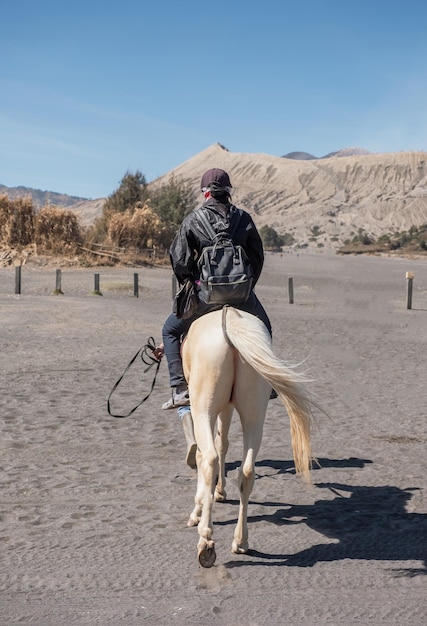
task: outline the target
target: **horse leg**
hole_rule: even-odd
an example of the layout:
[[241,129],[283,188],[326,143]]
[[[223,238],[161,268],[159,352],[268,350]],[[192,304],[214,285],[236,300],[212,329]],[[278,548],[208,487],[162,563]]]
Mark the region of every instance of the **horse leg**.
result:
[[261,444],[264,419],[260,417],[257,421],[254,421],[249,425],[242,422],[244,443],[243,458],[239,471],[238,481],[240,496],[239,514],[234,532],[234,537],[231,549],[235,554],[244,554],[249,550],[248,535],[248,507],[249,497],[252,491],[255,480],[255,461]]
[[[212,567],[216,559],[213,537],[212,510],[214,498],[214,490],[218,474],[218,457],[213,440],[212,427],[209,417],[204,418],[196,417],[194,423],[195,433],[198,446],[197,459],[198,479],[197,490],[195,498],[195,506],[187,523],[188,527],[198,525],[199,542],[197,546],[199,563],[206,568]],[[197,415],[197,410],[194,410],[193,415]]]
[[233,406],[229,405],[226,409],[221,412],[218,417],[218,428],[215,440],[215,445],[219,458],[219,469],[217,485],[216,485],[214,497],[215,501],[222,502],[226,501],[226,492],[225,487],[226,483],[225,470],[225,460],[228,448],[228,436],[233,410]]
[[195,321],[191,327],[183,351],[183,362],[185,375],[188,382],[194,426],[194,432],[199,452],[197,456],[198,483],[194,509],[189,521],[190,526],[198,522],[199,541],[197,546],[199,562],[203,567],[210,567],[214,564],[216,557],[213,535],[212,510],[219,469],[219,458],[214,442],[214,428],[219,412],[227,406],[230,400],[233,384],[234,362],[234,352],[224,339],[221,325],[206,335],[205,325],[208,314]]
[[[204,490],[204,482],[203,477],[201,471],[197,471],[197,485],[196,494],[194,500],[195,505],[193,510],[187,522],[187,527],[193,527],[198,525],[200,520],[202,510]],[[200,466],[201,458],[201,454],[198,449],[196,452],[196,463],[198,468]]]
[[[198,556],[200,564],[204,567],[210,567],[215,563],[216,556],[213,538],[213,533],[212,510],[214,498],[214,491],[218,475],[218,456],[213,444],[212,429],[209,433],[210,436],[207,442],[199,443],[201,451],[201,459],[198,469],[204,482],[204,489],[202,510],[198,527],[199,538],[198,547]],[[200,442],[203,438],[198,432],[197,440]]]

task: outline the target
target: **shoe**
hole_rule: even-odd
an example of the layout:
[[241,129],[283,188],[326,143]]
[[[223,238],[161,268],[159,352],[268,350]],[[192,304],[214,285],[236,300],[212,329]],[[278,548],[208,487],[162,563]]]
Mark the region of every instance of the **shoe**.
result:
[[181,406],[189,406],[190,402],[188,389],[181,392],[176,392],[175,389],[172,389],[172,396],[167,402],[162,405],[162,410],[167,410],[175,408]]

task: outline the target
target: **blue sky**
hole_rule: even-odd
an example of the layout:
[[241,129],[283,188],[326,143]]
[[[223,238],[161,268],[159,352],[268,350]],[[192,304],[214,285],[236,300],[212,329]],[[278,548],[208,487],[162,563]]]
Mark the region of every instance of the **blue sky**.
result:
[[320,157],[334,150],[357,145],[376,153],[427,149],[427,2],[421,0],[266,0],[166,1],[148,2],[128,0],[117,1],[75,0],[71,2],[19,0],[2,4],[0,38],[0,185],[21,185],[95,199],[113,193],[126,171],[142,171],[148,182],[164,174],[217,141],[233,152],[264,153],[279,156],[298,149]]

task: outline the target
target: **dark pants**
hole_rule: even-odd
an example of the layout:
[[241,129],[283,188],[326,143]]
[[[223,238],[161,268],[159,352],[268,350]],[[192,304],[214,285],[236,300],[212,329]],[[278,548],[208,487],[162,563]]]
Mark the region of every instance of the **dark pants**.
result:
[[[175,314],[171,314],[167,319],[163,327],[162,334],[165,355],[167,359],[171,387],[177,387],[181,385],[186,385],[183,369],[180,350],[181,336],[186,334],[192,322],[199,317],[204,314],[222,307],[218,307],[218,305],[210,305],[200,302],[199,307],[195,315],[188,319],[184,320],[178,318]],[[253,291],[246,302],[235,306],[238,309],[249,312],[263,321],[271,336],[272,333],[271,324],[266,312]]]

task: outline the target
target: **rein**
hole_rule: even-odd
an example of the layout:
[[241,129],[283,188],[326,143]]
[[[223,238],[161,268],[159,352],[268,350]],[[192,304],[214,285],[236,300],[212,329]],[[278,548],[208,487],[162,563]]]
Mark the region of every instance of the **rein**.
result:
[[[120,418],[124,418],[128,417],[136,411],[150,396],[154,388],[161,361],[148,352],[151,351],[152,354],[156,348],[154,337],[149,337],[146,344],[140,348],[131,360],[120,377],[114,385],[108,397],[107,404],[108,413],[113,417]],[[112,412],[110,401],[113,394],[116,390],[126,373],[135,361],[140,354],[142,362],[147,366],[142,373],[147,373],[155,364],[156,366],[154,376],[149,393],[135,406],[126,414],[117,414]]]

